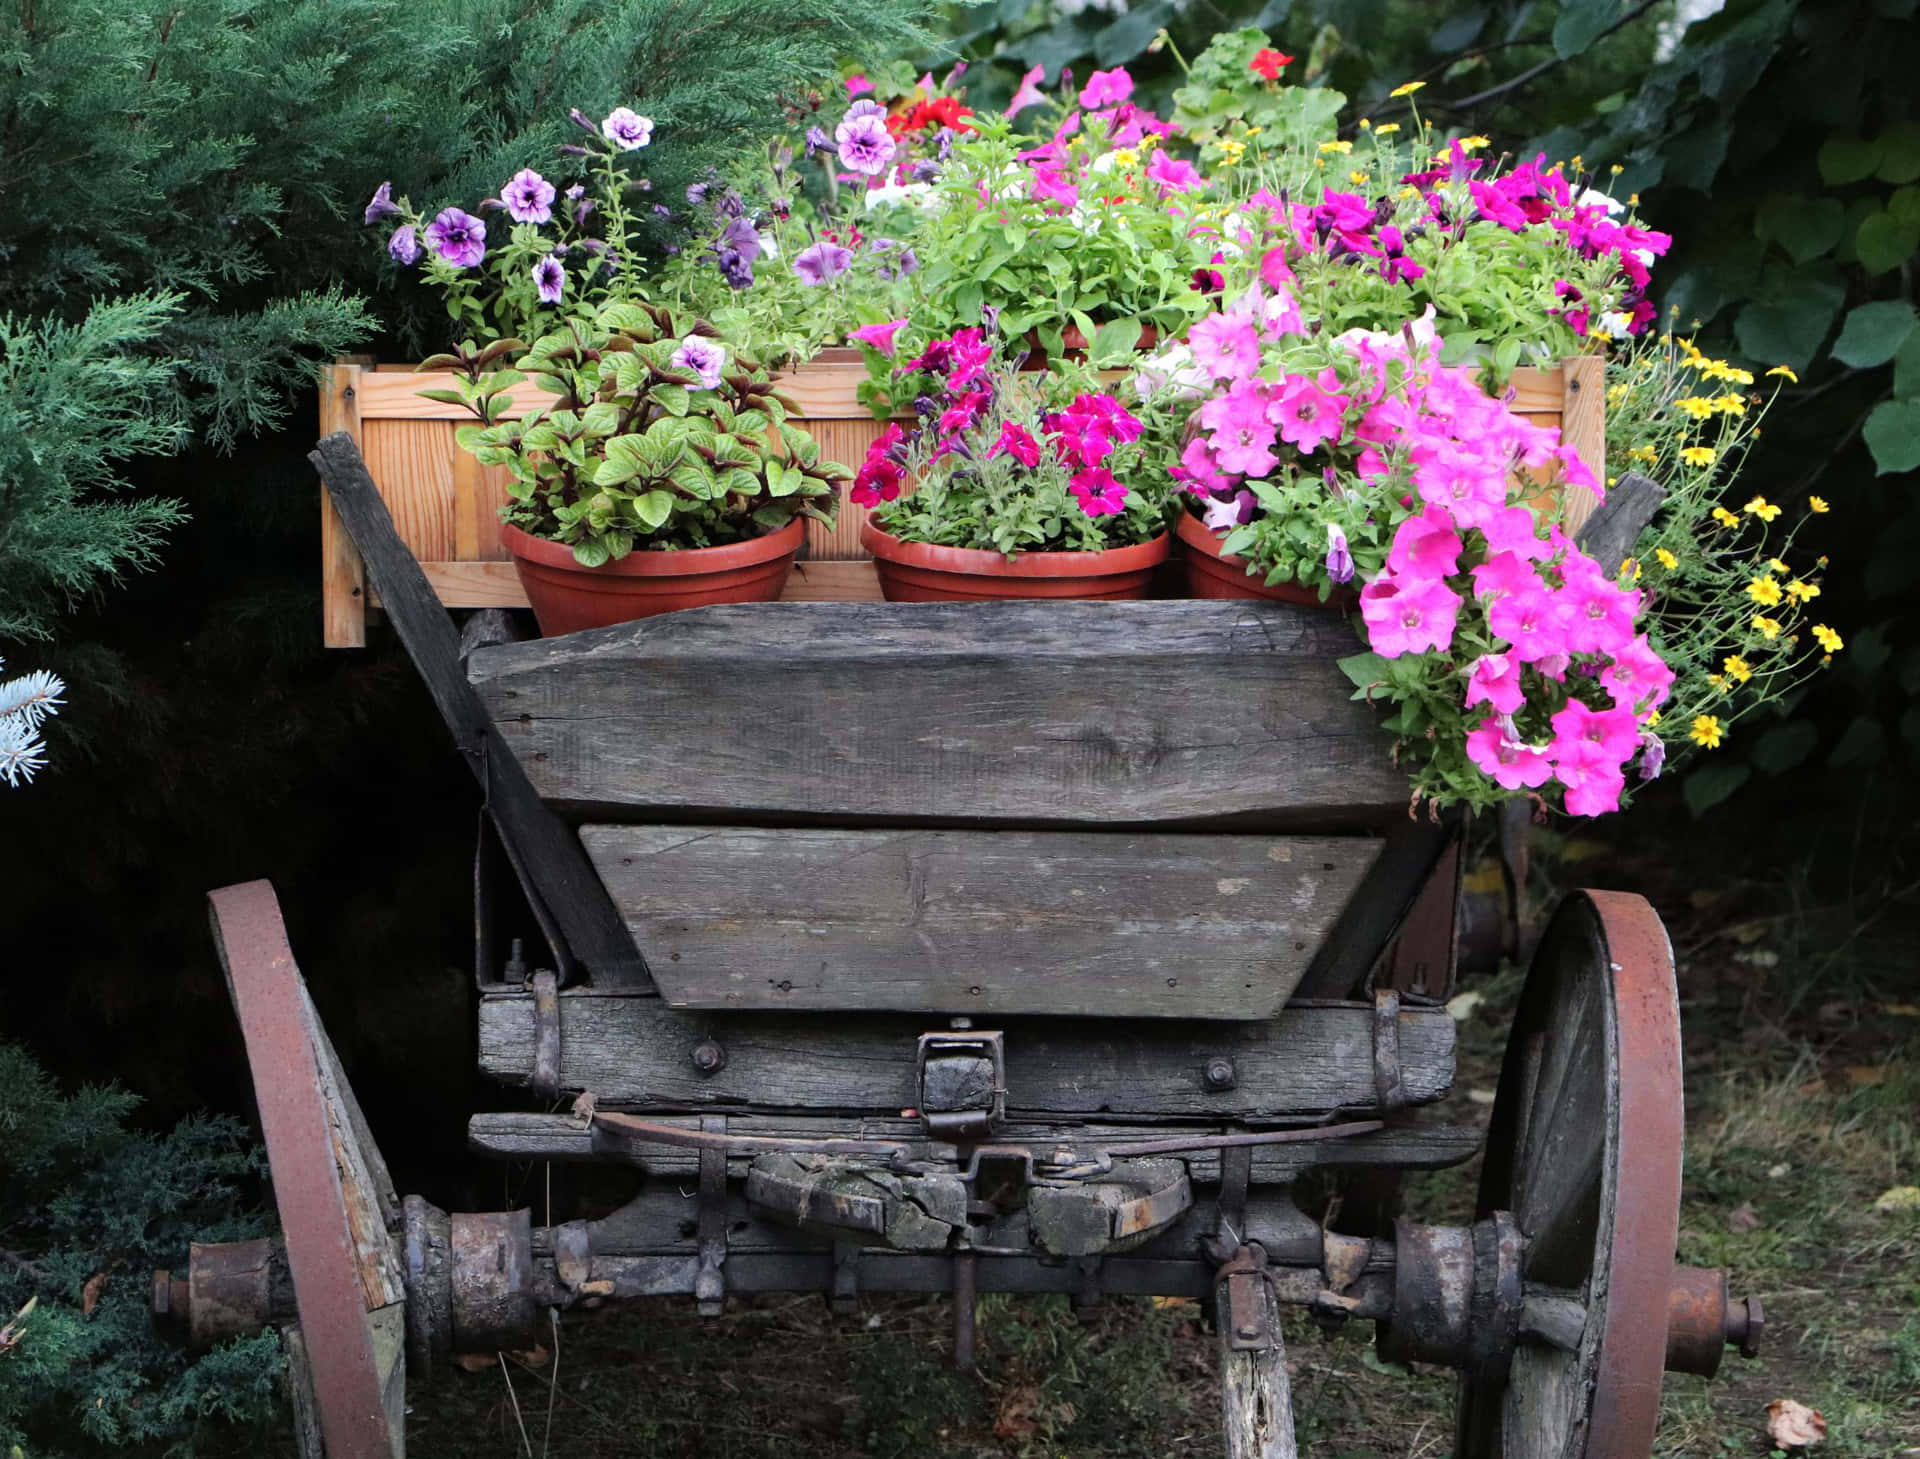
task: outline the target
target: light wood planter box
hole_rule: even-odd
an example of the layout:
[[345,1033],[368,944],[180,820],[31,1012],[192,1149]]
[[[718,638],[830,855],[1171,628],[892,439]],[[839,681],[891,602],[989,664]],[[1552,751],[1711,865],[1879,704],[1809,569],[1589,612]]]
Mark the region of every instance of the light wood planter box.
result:
[[[344,429],[354,437],[405,544],[419,560],[441,601],[450,608],[525,607],[527,602],[499,533],[499,510],[507,501],[505,468],[485,468],[455,444],[455,429],[472,419],[465,411],[420,397],[423,388],[452,388],[449,374],[341,361],[329,366],[319,399],[322,434]],[[827,357],[775,380],[796,411],[794,421],[816,439],[824,456],[857,469],[872,441],[886,429],[856,398],[867,368],[856,360]],[[1569,359],[1553,369],[1517,369],[1512,377],[1513,409],[1537,423],[1556,427],[1598,476],[1604,472],[1604,360],[1590,355]],[[809,521],[807,546],[783,596],[792,601],[877,601],[881,596],[873,565],[858,543],[866,512],[843,499],[834,530]],[[322,489],[323,638],[327,647],[364,646],[367,608],[374,605],[359,556]],[[543,393],[525,384],[514,391],[515,405],[524,410],[540,403]],[[1577,525],[1592,507],[1580,502],[1569,513]]]

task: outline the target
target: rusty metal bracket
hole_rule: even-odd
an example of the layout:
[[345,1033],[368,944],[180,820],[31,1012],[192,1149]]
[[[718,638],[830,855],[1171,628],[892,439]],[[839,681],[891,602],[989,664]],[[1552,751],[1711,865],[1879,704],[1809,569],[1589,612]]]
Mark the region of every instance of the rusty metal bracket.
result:
[[[727,1217],[726,1208],[727,1158],[724,1146],[706,1146],[700,1152],[698,1235],[699,1269],[694,1283],[697,1310],[701,1316],[719,1316],[724,1308],[725,1280],[722,1268],[727,1256]],[[703,1116],[701,1122],[703,1133],[725,1135],[726,1116]]]
[[1374,992],[1373,1033],[1372,1046],[1374,1081],[1377,1105],[1382,1111],[1395,1111],[1409,1104],[1402,1077],[1399,1030],[1400,997],[1396,990],[1381,987]]
[[533,1061],[528,1081],[529,1088],[542,1098],[553,1099],[558,1097],[560,1085],[561,1033],[558,1003],[558,979],[554,971],[542,969],[535,972],[530,981],[534,996],[534,1044]]
[[999,1032],[958,1030],[922,1034],[917,1042],[915,1062],[919,1107],[928,1134],[947,1139],[983,1138],[991,1134],[1005,1118],[1006,1095],[1004,1035]]
[[1260,1351],[1272,1347],[1276,1337],[1267,1319],[1268,1305],[1262,1291],[1269,1278],[1265,1249],[1257,1243],[1242,1244],[1215,1274],[1215,1286],[1225,1283],[1225,1305],[1216,1318],[1227,1337],[1228,1347],[1234,1351]]

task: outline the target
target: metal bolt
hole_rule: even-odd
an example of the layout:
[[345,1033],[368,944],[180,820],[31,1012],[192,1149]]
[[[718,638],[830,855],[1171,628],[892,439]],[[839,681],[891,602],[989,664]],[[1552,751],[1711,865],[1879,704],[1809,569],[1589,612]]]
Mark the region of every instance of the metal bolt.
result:
[[1727,1305],[1727,1342],[1736,1345],[1743,1358],[1751,1359],[1758,1356],[1764,1330],[1764,1315],[1761,1301],[1757,1298],[1735,1299],[1729,1297]]
[[504,970],[505,981],[510,984],[525,984],[529,974],[529,968],[524,956],[523,939],[513,938],[511,945],[511,953]]
[[691,1054],[693,1064],[697,1071],[704,1075],[711,1075],[719,1072],[726,1066],[727,1056],[723,1046],[715,1040],[706,1040],[695,1046]]
[[1260,1329],[1257,1323],[1242,1323],[1237,1329],[1237,1335],[1240,1339],[1250,1341],[1258,1339],[1260,1335]]
[[1203,1075],[1206,1088],[1215,1091],[1224,1091],[1234,1088],[1237,1076],[1232,1060],[1224,1056],[1218,1056],[1209,1060],[1205,1066]]

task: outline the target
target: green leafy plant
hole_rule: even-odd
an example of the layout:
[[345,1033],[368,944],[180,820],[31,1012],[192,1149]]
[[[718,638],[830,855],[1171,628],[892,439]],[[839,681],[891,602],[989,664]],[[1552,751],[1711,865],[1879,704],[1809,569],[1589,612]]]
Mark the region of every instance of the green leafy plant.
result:
[[[813,439],[792,426],[764,368],[728,350],[697,322],[682,326],[664,307],[617,299],[591,315],[569,318],[528,346],[509,340],[428,360],[421,368],[453,368],[462,378],[451,399],[472,408],[483,424],[460,427],[457,440],[484,465],[506,465],[511,475],[505,520],[539,537],[571,546],[582,567],[622,559],[637,547],[672,548],[713,546],[778,531],[799,515],[827,520],[847,469],[822,460]],[[554,398],[516,419],[503,419],[513,387],[529,380]]]

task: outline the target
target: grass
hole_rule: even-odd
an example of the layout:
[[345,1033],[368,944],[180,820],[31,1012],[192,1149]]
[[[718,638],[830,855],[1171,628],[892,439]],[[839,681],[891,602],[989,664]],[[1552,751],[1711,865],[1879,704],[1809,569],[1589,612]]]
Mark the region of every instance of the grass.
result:
[[[1688,1141],[1679,1259],[1727,1270],[1736,1295],[1759,1295],[1769,1315],[1764,1355],[1749,1363],[1730,1353],[1716,1381],[1670,1375],[1656,1455],[1705,1459],[1768,1455],[1766,1404],[1787,1396],[1823,1412],[1830,1427],[1822,1457],[1920,1455],[1920,1212],[1883,1195],[1920,1184],[1920,976],[1894,917],[1873,922],[1800,905],[1781,913],[1764,887],[1662,893],[1658,867],[1627,867],[1594,882],[1655,887],[1679,955],[1687,1065]],[[1087,1322],[1057,1299],[982,1299],[979,1375],[963,1379],[945,1367],[950,1311],[944,1300],[870,1298],[856,1317],[833,1319],[817,1297],[738,1302],[722,1319],[701,1322],[687,1304],[666,1301],[568,1316],[560,1332],[558,1383],[552,1361],[447,1373],[412,1390],[411,1451],[428,1459],[793,1456],[815,1459],[1218,1459],[1212,1340],[1194,1303],[1114,1300]],[[1453,1376],[1441,1370],[1404,1371],[1378,1362],[1369,1323],[1329,1334],[1295,1313],[1287,1329],[1302,1452],[1317,1459],[1438,1459],[1451,1451]],[[1459,1079],[1435,1118],[1484,1121],[1519,975],[1510,971],[1470,983],[1481,999],[1462,1024]],[[1478,1163],[1409,1180],[1405,1209],[1422,1220],[1469,1217]],[[1563,876],[1586,854],[1577,843],[1558,847],[1546,871]],[[517,1423],[505,1387],[510,1375],[521,1414]]]

